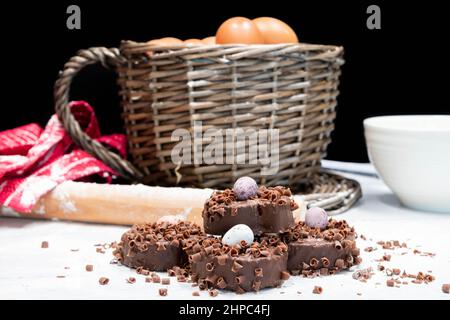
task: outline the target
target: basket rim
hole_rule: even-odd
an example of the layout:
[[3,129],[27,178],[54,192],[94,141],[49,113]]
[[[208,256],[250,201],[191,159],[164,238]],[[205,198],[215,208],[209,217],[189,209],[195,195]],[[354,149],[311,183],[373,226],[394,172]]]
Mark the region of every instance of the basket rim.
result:
[[169,49],[173,50],[192,49],[218,49],[243,48],[253,49],[278,50],[288,48],[296,48],[306,50],[342,50],[344,46],[340,45],[331,45],[308,43],[303,42],[299,43],[292,43],[270,44],[206,44],[202,45],[188,44],[176,44],[164,46],[151,44],[147,42],[136,41],[130,40],[122,40],[120,47],[123,48],[131,47],[136,48],[148,49],[150,48],[154,50],[165,50]]

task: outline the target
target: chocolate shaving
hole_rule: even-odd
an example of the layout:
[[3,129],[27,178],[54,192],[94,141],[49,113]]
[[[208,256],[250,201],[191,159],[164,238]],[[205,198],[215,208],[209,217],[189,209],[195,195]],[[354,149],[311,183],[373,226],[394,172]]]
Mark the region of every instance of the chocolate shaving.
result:
[[199,262],[202,258],[202,256],[200,252],[196,253],[192,255],[189,256],[189,260],[192,262]]
[[242,287],[238,286],[237,285],[235,292],[237,294],[244,294],[246,292]]
[[157,242],[156,245],[157,246],[156,250],[158,251],[162,251],[166,250],[166,244],[163,242]]
[[443,284],[442,287],[442,292],[448,294],[450,293],[450,284]]
[[319,263],[319,261],[315,258],[311,258],[309,264],[313,269],[314,267],[314,269],[318,267]]
[[162,296],[167,296],[168,292],[168,289],[164,288],[160,288],[159,291],[159,295]]
[[99,280],[99,284],[102,285],[107,285],[109,283],[109,279],[105,277],[100,277]]
[[88,265],[85,266],[85,270],[88,272],[92,272],[93,270],[93,265],[88,264]]
[[257,269],[256,267],[254,271],[255,277],[263,277],[263,269],[259,267]]
[[241,275],[240,276],[236,276],[235,278],[235,282],[238,284],[242,284],[244,283],[246,278],[244,277],[246,276]]
[[226,288],[227,284],[224,278],[223,277],[219,277],[216,284],[219,289],[223,289]]
[[214,289],[209,291],[209,296],[214,297],[216,297],[219,293],[219,291]]
[[48,241],[42,241],[41,246],[41,248],[49,248],[49,244]]
[[312,292],[314,293],[312,294],[322,294],[323,290],[323,288],[319,286],[315,286]]
[[200,290],[205,290],[207,289],[207,285],[205,279],[199,279],[198,281],[198,285]]
[[262,282],[258,280],[254,280],[256,281],[253,281],[252,285],[252,289],[255,291],[259,291],[261,287],[261,284]]
[[170,283],[170,278],[164,278],[161,280],[161,284],[164,285],[169,285]]
[[345,263],[343,259],[337,259],[335,263],[335,267],[337,267],[339,269],[343,269],[345,267]]
[[370,279],[373,274],[372,269],[371,267],[368,268],[355,271],[352,275],[353,279],[365,282],[369,279]]
[[282,271],[280,275],[281,280],[283,280],[284,281],[289,279],[290,277],[290,276],[289,272],[285,271]]
[[214,264],[212,263],[207,263],[205,267],[208,272],[212,272],[214,269]]
[[177,274],[176,273],[173,269],[168,269],[168,271],[167,271],[169,276],[172,277],[173,277]]
[[225,265],[228,258],[227,259],[227,255],[221,255],[217,257],[217,261],[218,265]]
[[233,273],[237,273],[239,270],[243,268],[243,266],[237,262],[235,261],[234,260],[231,270]]
[[127,282],[131,284],[133,284],[137,281],[136,280],[134,277],[130,277],[126,279]]

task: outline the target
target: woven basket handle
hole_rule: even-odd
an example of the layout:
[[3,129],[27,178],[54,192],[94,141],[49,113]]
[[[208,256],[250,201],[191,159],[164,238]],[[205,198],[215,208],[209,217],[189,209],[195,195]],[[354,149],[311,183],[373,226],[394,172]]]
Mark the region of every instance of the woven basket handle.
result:
[[85,133],[81,128],[78,122],[72,114],[69,107],[69,92],[72,81],[79,71],[86,66],[100,62],[104,67],[113,69],[119,65],[125,63],[125,59],[116,48],[94,47],[85,50],[81,50],[64,65],[64,69],[60,72],[54,87],[55,110],[64,127],[75,143],[86,151],[100,160],[126,178],[132,180],[141,180],[142,174],[128,161],[123,159],[117,154],[112,152],[100,143],[94,140]]

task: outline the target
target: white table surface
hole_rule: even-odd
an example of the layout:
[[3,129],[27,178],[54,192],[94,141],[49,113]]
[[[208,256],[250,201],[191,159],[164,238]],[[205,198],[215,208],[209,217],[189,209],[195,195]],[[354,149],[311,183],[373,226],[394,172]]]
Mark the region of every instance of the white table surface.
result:
[[[350,170],[354,168],[363,169],[366,175],[345,174],[358,180],[362,185],[364,197],[354,208],[336,218],[345,219],[356,228],[357,232],[364,235],[368,240],[359,239],[358,244],[361,249],[363,264],[350,270],[333,276],[312,278],[292,277],[279,289],[265,289],[257,293],[238,295],[231,292],[221,292],[216,298],[210,298],[206,292],[200,292],[200,297],[193,297],[192,292],[198,290],[187,283],[177,283],[175,278],[171,278],[171,284],[167,286],[145,282],[145,277],[126,267],[110,264],[112,257],[110,249],[104,254],[96,252],[95,244],[118,241],[127,227],[11,218],[0,218],[0,299],[7,299],[234,299],[238,300],[251,299],[450,299],[441,289],[443,283],[450,283],[450,214],[444,214],[414,211],[402,207],[387,187],[378,179],[369,175],[372,170],[370,166],[325,162],[330,166]],[[386,252],[392,256],[391,261],[382,264],[388,268],[399,268],[409,273],[432,271],[437,280],[430,283],[401,285],[400,288],[386,286],[387,276],[376,269],[378,259]],[[351,274],[356,270],[373,266],[375,274],[366,284],[353,279]],[[396,240],[407,242],[409,249],[384,250],[375,243],[380,240]],[[436,253],[434,257],[413,254],[414,247],[421,251]],[[97,280],[103,276],[110,278],[109,285],[100,286]],[[168,287],[168,296],[160,297],[157,290],[163,287]],[[312,294],[315,285],[323,287],[322,295]],[[85,272],[85,264],[93,264],[94,272]],[[49,241],[49,249],[41,249],[41,241]],[[127,277],[135,277],[137,281],[133,285],[126,282]],[[362,250],[370,246],[378,249],[370,253]],[[166,273],[160,273],[160,277],[167,277]]]

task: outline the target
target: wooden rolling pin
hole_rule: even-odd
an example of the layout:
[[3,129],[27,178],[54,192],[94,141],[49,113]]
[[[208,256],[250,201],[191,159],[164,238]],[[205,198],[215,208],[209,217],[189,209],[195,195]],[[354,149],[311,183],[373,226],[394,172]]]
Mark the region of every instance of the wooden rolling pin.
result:
[[[174,187],[158,187],[139,185],[115,185],[75,182],[68,181],[63,183],[41,198],[34,208],[32,213],[22,214],[17,213],[7,208],[0,208],[0,215],[66,220],[112,224],[131,225],[135,223],[152,222],[165,215],[181,215],[193,222],[203,225],[201,213],[205,202],[212,193],[213,189],[201,189]],[[294,213],[298,218],[300,210]]]

